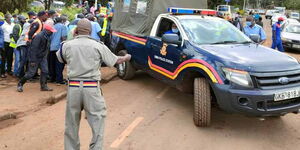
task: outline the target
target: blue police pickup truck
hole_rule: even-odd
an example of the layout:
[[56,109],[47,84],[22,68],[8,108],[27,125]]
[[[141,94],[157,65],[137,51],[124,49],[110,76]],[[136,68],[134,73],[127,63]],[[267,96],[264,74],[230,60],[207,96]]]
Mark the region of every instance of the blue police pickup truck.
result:
[[153,25],[150,36],[143,37],[139,37],[115,31],[112,32],[112,51],[119,55],[124,55],[128,53],[132,55],[132,60],[117,66],[118,73],[119,77],[125,80],[131,79],[134,77],[136,70],[142,70],[148,73],[152,76],[184,92],[189,92],[194,94],[194,113],[193,117],[195,125],[203,127],[210,125],[211,117],[211,103],[215,100],[219,107],[226,111],[240,113],[252,116],[274,116],[279,117],[289,113],[298,113],[300,106],[300,65],[298,61],[292,57],[285,54],[261,45],[255,43],[227,21],[216,17],[200,15],[195,15],[172,13],[159,15]]

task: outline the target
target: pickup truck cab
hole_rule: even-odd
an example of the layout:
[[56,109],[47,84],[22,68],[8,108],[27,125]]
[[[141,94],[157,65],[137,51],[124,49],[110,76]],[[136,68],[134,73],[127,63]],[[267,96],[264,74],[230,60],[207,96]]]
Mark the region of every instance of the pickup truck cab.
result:
[[[150,36],[144,37],[138,37],[119,32],[112,32],[112,51],[119,55],[124,55],[128,53],[132,55],[132,60],[118,66],[117,67],[119,77],[123,79],[132,79],[136,70],[143,70],[159,80],[164,82],[185,92],[189,92],[194,94],[194,123],[198,126],[209,126],[211,118],[211,104],[214,99],[223,110],[255,116],[281,116],[292,112],[297,113],[300,107],[300,66],[297,60],[292,57],[285,54],[257,44],[253,42],[246,36],[231,24],[224,20],[216,17],[200,15],[178,14],[170,13],[159,15],[154,23]],[[171,29],[177,26],[178,32],[170,33]]]

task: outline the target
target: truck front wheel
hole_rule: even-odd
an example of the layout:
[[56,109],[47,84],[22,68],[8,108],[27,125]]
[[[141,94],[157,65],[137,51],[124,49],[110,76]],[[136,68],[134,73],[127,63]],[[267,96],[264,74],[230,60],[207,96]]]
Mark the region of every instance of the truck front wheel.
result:
[[[116,66],[118,74],[119,77],[124,80],[129,80],[133,78],[135,74],[136,70],[135,69],[131,63],[130,61],[127,61],[121,64],[119,64]],[[124,56],[128,53],[127,52],[126,50],[122,50],[118,52],[118,56]]]
[[194,81],[194,112],[193,116],[195,125],[201,127],[206,127],[210,125],[211,117],[211,97],[210,86],[208,82],[205,78],[196,78]]

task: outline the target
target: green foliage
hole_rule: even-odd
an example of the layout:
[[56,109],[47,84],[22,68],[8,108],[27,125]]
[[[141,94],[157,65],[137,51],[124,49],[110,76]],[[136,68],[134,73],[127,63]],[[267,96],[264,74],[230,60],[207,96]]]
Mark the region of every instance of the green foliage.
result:
[[33,11],[37,13],[45,9],[42,7],[32,7],[31,6],[30,11]]
[[287,7],[287,9],[292,10],[300,11],[300,1],[298,0],[285,0],[284,3],[285,7]]
[[61,14],[63,14],[67,15],[69,20],[74,20],[75,19],[75,15],[82,12],[82,9],[80,8],[68,7],[66,7],[62,9]]
[[1,2],[0,6],[0,10],[3,12],[14,12],[15,9],[18,9],[20,11],[26,11],[28,8],[28,4],[29,4],[34,0],[0,0],[1,1],[0,4]]
[[72,6],[72,5],[74,2],[74,0],[62,0],[65,2],[65,6],[68,7]]
[[107,6],[108,0],[100,0],[101,7],[102,6]]

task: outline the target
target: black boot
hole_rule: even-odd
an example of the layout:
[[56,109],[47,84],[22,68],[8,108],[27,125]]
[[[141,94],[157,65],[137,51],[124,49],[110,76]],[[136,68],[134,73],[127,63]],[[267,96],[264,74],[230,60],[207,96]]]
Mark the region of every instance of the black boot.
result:
[[53,91],[53,89],[49,88],[47,85],[47,77],[43,75],[42,74],[40,82],[41,86],[41,91]]
[[26,80],[23,76],[23,79],[22,77],[17,86],[17,91],[19,92],[23,92],[23,86],[26,82]]
[[52,91],[54,90],[50,88],[46,85],[44,85],[41,87],[41,91]]
[[19,92],[23,92],[23,85],[20,83],[18,83],[17,88],[18,93]]

